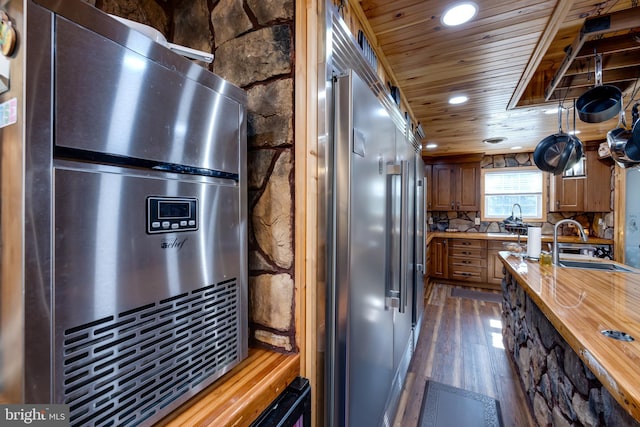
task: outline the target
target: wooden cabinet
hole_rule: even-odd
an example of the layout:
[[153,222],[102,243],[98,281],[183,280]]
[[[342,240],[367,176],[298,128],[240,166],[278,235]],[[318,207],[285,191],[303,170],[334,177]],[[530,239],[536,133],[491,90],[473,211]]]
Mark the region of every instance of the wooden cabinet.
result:
[[585,168],[586,176],[576,178],[559,175],[551,176],[550,189],[550,201],[549,212],[609,212],[611,208],[611,169],[608,164],[598,159],[597,152],[593,151],[587,151]]
[[448,164],[436,164],[432,166],[432,203],[434,211],[450,211],[455,210],[455,205],[454,194],[455,190],[453,166]]
[[584,210],[588,212],[611,212],[611,181],[612,173],[611,166],[598,158],[597,151],[587,151],[586,162],[587,179],[584,191]]
[[430,279],[442,280],[457,284],[490,289],[500,290],[503,276],[503,265],[498,256],[499,252],[505,250],[505,241],[500,241],[477,239],[467,239],[462,236],[458,238],[433,238],[428,246],[428,267],[427,274]]
[[480,164],[473,161],[473,163],[447,164],[432,164],[432,210],[437,211],[479,211],[480,179]]
[[475,240],[459,239],[449,239],[449,250],[448,255],[449,279],[467,282],[475,282],[482,283],[486,282],[486,261],[487,253],[486,248],[487,242],[483,240]]
[[431,241],[429,246],[430,254],[429,276],[432,278],[448,279],[448,244],[447,239],[436,238]]
[[479,195],[481,191],[480,190],[480,182],[481,176],[479,163],[465,163],[457,166],[456,171],[456,188],[458,200],[457,207],[456,205],[458,211],[480,211]]
[[563,178],[562,175],[551,176],[550,189],[550,212],[573,212],[584,211],[584,190],[586,178]]
[[500,286],[504,275],[503,270],[503,265],[498,256],[499,252],[505,250],[505,242],[499,241],[487,241],[487,283],[488,283]]

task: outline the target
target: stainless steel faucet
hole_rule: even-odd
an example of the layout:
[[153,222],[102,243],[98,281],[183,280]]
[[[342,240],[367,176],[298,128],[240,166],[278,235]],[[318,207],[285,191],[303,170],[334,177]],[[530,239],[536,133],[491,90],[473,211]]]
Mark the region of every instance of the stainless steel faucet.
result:
[[557,222],[554,227],[553,238],[553,265],[557,265],[559,261],[558,239],[557,238],[558,228],[561,224],[568,223],[574,224],[578,228],[580,236],[582,242],[587,242],[588,238],[581,224],[573,219],[564,219]]
[[[512,207],[512,215],[511,215],[513,220],[516,221],[519,219],[521,222],[522,220],[522,209],[519,203],[514,203],[514,204]],[[520,214],[519,217],[516,217],[515,214],[515,209],[517,205]]]

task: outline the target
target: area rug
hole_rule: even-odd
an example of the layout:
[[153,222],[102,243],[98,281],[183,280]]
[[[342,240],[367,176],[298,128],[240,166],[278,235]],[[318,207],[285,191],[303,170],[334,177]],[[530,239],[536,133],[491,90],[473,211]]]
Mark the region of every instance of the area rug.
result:
[[451,293],[452,297],[466,298],[485,301],[492,302],[501,303],[502,299],[502,295],[497,293],[492,292],[482,291],[460,288],[452,288]]
[[418,426],[423,427],[502,427],[499,403],[496,399],[477,393],[454,387],[433,381],[427,381]]

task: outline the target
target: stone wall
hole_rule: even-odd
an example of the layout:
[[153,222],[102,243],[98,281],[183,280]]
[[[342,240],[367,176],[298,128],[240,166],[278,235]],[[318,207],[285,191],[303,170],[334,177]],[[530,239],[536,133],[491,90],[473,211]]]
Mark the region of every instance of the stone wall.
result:
[[[591,235],[602,238],[613,239],[614,233],[613,205],[610,213],[572,212],[547,212],[547,222],[541,223],[531,223],[531,225],[542,227],[542,234],[552,234],[554,226],[558,221],[568,218],[574,219],[590,230]],[[480,216],[480,212],[431,212],[427,214],[432,217],[434,230],[439,222],[442,227],[454,229],[464,232],[487,232],[492,233],[505,232],[504,225],[499,222],[483,222],[479,225],[475,225],[474,219]],[[500,155],[488,155],[483,157],[481,165],[482,169],[493,168],[520,167],[533,166],[533,153],[515,153]],[[561,235],[574,235],[577,233],[568,227],[561,226],[559,230]],[[612,172],[611,190],[612,194],[612,205],[614,199],[613,193],[614,189]],[[546,196],[549,197],[549,191]]]
[[519,375],[538,426],[552,426],[556,427],[573,426],[622,426],[629,427],[640,426],[611,395],[561,336],[508,271],[502,283],[503,298],[502,307],[503,339],[507,353],[511,356]]
[[168,41],[215,54],[214,64],[199,63],[223,78],[246,90],[248,95],[247,133],[248,137],[249,241],[249,289],[250,321],[252,343],[287,352],[296,352],[294,308],[294,138],[293,132],[294,68],[294,0],[86,0],[92,4],[107,12],[152,26],[164,34]]

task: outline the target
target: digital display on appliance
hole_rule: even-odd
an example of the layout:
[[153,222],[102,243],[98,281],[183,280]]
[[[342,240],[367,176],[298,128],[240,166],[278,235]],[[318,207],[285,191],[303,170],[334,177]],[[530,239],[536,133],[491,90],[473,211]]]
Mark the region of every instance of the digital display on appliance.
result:
[[160,201],[158,208],[158,217],[161,219],[167,219],[188,218],[190,215],[190,204],[182,202],[168,202]]
[[146,202],[147,202],[146,217],[146,230],[148,234],[167,233],[171,233],[197,230],[199,225],[198,202],[198,198],[184,197],[148,196]]

